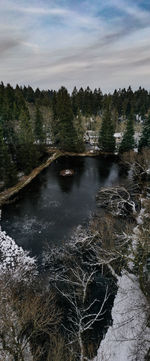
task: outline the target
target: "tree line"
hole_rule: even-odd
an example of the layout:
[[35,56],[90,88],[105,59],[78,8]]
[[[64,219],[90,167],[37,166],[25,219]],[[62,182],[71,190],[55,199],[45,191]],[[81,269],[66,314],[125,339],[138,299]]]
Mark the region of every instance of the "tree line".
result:
[[[122,116],[128,117],[131,113],[140,114],[143,118],[150,107],[150,92],[141,87],[135,91],[133,91],[130,85],[127,90],[125,88],[116,90],[116,88],[112,94],[103,94],[100,88],[91,90],[89,86],[85,89],[81,88],[78,90],[75,86],[71,94],[69,94],[71,103],[72,110],[74,115],[77,115],[79,110],[83,115],[95,115],[99,112],[101,113],[103,109],[105,109],[108,102],[111,103],[111,109],[117,112],[119,117]],[[25,102],[35,104],[39,106],[46,106],[55,107],[56,98],[59,91],[51,90],[40,90],[38,87],[35,91],[31,86],[26,87],[26,86],[23,87],[18,85],[14,88],[9,84],[5,85],[1,81],[0,88],[0,114],[18,119],[20,111],[20,107],[22,107]]]
[[45,152],[45,146],[51,142],[60,149],[65,151],[78,152],[84,151],[84,144],[83,137],[85,130],[82,124],[82,116],[102,116],[102,125],[100,131],[98,144],[101,151],[114,153],[115,147],[115,141],[114,136],[116,119],[120,117],[127,120],[127,125],[122,142],[120,146],[120,153],[127,151],[134,148],[134,132],[135,114],[139,114],[143,118],[144,122],[143,133],[140,141],[139,148],[150,146],[150,118],[149,114],[150,104],[150,93],[146,90],[140,87],[137,91],[133,92],[131,88],[115,90],[113,94],[103,94],[100,88],[93,91],[88,87],[86,89],[80,88],[79,90],[75,87],[70,95],[65,87],[61,87],[58,91],[50,90],[33,90],[31,86],[23,87],[17,85],[14,89],[10,84],[4,85],[1,81],[0,88],[0,182],[7,187],[15,184],[19,173],[29,174],[31,170],[39,164]]

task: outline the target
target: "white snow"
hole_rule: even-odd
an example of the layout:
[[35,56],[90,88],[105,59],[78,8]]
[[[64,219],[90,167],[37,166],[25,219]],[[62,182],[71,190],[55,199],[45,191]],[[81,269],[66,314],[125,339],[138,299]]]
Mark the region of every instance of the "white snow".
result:
[[129,257],[128,266],[131,271],[133,270],[134,262],[134,258],[136,251],[138,243],[138,240],[140,236],[140,231],[139,226],[143,224],[143,218],[145,215],[145,209],[143,205],[144,198],[141,198],[141,203],[142,207],[137,217],[136,218],[137,225],[134,227],[132,237],[132,242],[130,246],[129,247]]
[[[98,349],[97,356],[93,361],[143,361],[146,354],[150,347],[150,328],[146,327],[147,323],[149,308],[147,301],[142,291],[137,277],[133,273],[129,273],[123,269],[121,276],[117,278],[118,280],[118,289],[112,310],[112,326],[109,327],[107,332]],[[143,216],[145,216],[145,210],[143,206],[137,218],[137,226],[133,229],[132,242],[129,252],[130,251],[128,266],[132,272],[134,261],[134,254],[137,248],[138,238],[140,234],[139,226],[143,223]],[[141,199],[141,204],[143,205],[143,199]]]
[[65,175],[71,175],[73,173],[69,170],[67,168],[64,172]]
[[64,176],[68,176],[69,174],[69,176],[74,174],[74,170],[72,169],[65,169],[61,171],[60,174],[60,175]]
[[149,167],[146,171],[147,174],[150,175],[150,169]]
[[119,132],[115,132],[117,133],[114,133],[114,137],[117,138],[122,138],[123,133]]
[[36,266],[36,262],[35,258],[29,256],[28,251],[24,251],[23,248],[18,246],[13,239],[6,234],[6,232],[2,231],[0,227],[0,277],[5,274],[9,274],[13,281],[31,281],[33,277],[37,274]]
[[118,291],[115,299],[113,308],[112,313],[113,325],[109,327],[105,337],[102,341],[98,350],[97,356],[93,361],[144,361],[144,357],[149,348],[150,336],[150,329],[146,327],[147,317],[147,308],[148,308],[146,300],[140,288],[139,283],[136,277],[132,274],[127,273],[124,271],[121,276],[118,280]]
[[[22,353],[25,361],[34,361],[31,353],[30,346],[26,339],[22,339],[20,342],[20,323],[17,315],[14,309],[13,302],[9,296],[9,281],[14,283],[23,282],[31,283],[37,274],[36,259],[29,256],[28,252],[23,250],[23,248],[18,246],[13,239],[6,234],[0,227],[0,281],[2,281],[1,286],[1,293],[0,304],[1,308],[0,317],[0,328],[2,333],[6,335],[5,339],[6,343],[6,350],[0,339],[0,360],[7,361],[13,361],[14,359],[12,350],[16,347],[16,351],[22,348]],[[7,303],[3,302],[5,299]],[[2,287],[4,284],[4,290]]]

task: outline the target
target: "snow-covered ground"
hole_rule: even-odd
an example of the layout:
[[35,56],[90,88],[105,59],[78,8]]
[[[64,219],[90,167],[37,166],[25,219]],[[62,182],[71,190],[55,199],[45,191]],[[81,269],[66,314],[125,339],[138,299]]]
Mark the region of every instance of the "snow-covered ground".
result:
[[[123,270],[121,276],[118,276],[118,289],[112,310],[112,326],[109,327],[107,332],[98,349],[97,356],[93,361],[144,361],[145,356],[150,347],[150,328],[147,327],[147,323],[149,308],[146,298],[141,290],[138,278],[132,273]],[[139,225],[143,224],[143,216],[147,216],[143,205],[139,215],[137,218],[137,225],[133,231],[131,248],[129,250],[130,252],[128,266],[132,272],[134,261],[134,255],[136,250],[138,239],[140,236]],[[145,200],[141,199],[141,204],[143,204]]]
[[24,251],[23,248],[18,246],[13,239],[6,234],[0,227],[0,280],[1,284],[0,295],[0,306],[1,310],[0,315],[0,328],[1,332],[0,343],[0,360],[7,361],[13,361],[15,352],[19,355],[22,355],[18,353],[22,351],[23,359],[26,361],[33,361],[33,358],[31,354],[30,347],[29,343],[24,339],[20,340],[20,322],[16,313],[14,310],[14,306],[9,287],[12,283],[27,282],[27,284],[33,281],[34,278],[37,274],[37,269],[36,262],[35,258],[30,257],[27,251]]
[[[37,271],[36,260],[34,257],[30,257],[28,251],[23,250],[23,248],[18,246],[13,239],[6,234],[6,232],[2,231],[0,225],[0,277],[7,275],[11,278],[11,280],[19,282],[20,281],[28,282],[32,280],[35,275],[37,275]],[[0,211],[0,221],[1,219],[1,209]]]
[[28,252],[23,250],[23,248],[18,246],[12,238],[10,237],[3,231],[2,231],[0,227],[0,276],[3,274],[9,274],[13,281],[15,280],[18,281],[30,281],[37,272],[36,269],[36,260],[28,255]]
[[105,337],[102,341],[98,350],[97,356],[93,361],[144,361],[144,357],[148,350],[150,346],[150,329],[146,327],[147,317],[147,303],[145,298],[140,288],[139,283],[136,277],[132,274],[126,273],[128,272],[123,272],[121,277],[118,277],[118,290],[117,295],[115,299],[113,308],[112,313],[113,324],[108,330]]

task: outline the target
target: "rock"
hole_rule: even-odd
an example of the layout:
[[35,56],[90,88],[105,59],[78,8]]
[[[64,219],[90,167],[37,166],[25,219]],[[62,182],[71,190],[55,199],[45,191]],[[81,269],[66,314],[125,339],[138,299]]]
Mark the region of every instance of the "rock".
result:
[[72,169],[67,169],[60,171],[60,175],[63,176],[70,176],[74,175],[74,170]]

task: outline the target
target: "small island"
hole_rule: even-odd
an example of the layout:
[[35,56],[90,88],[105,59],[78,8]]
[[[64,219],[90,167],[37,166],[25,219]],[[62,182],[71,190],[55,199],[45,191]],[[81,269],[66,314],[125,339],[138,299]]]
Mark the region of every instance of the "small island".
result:
[[65,177],[66,176],[71,176],[75,174],[73,173],[75,173],[73,169],[65,169],[61,171],[60,170],[60,175]]

